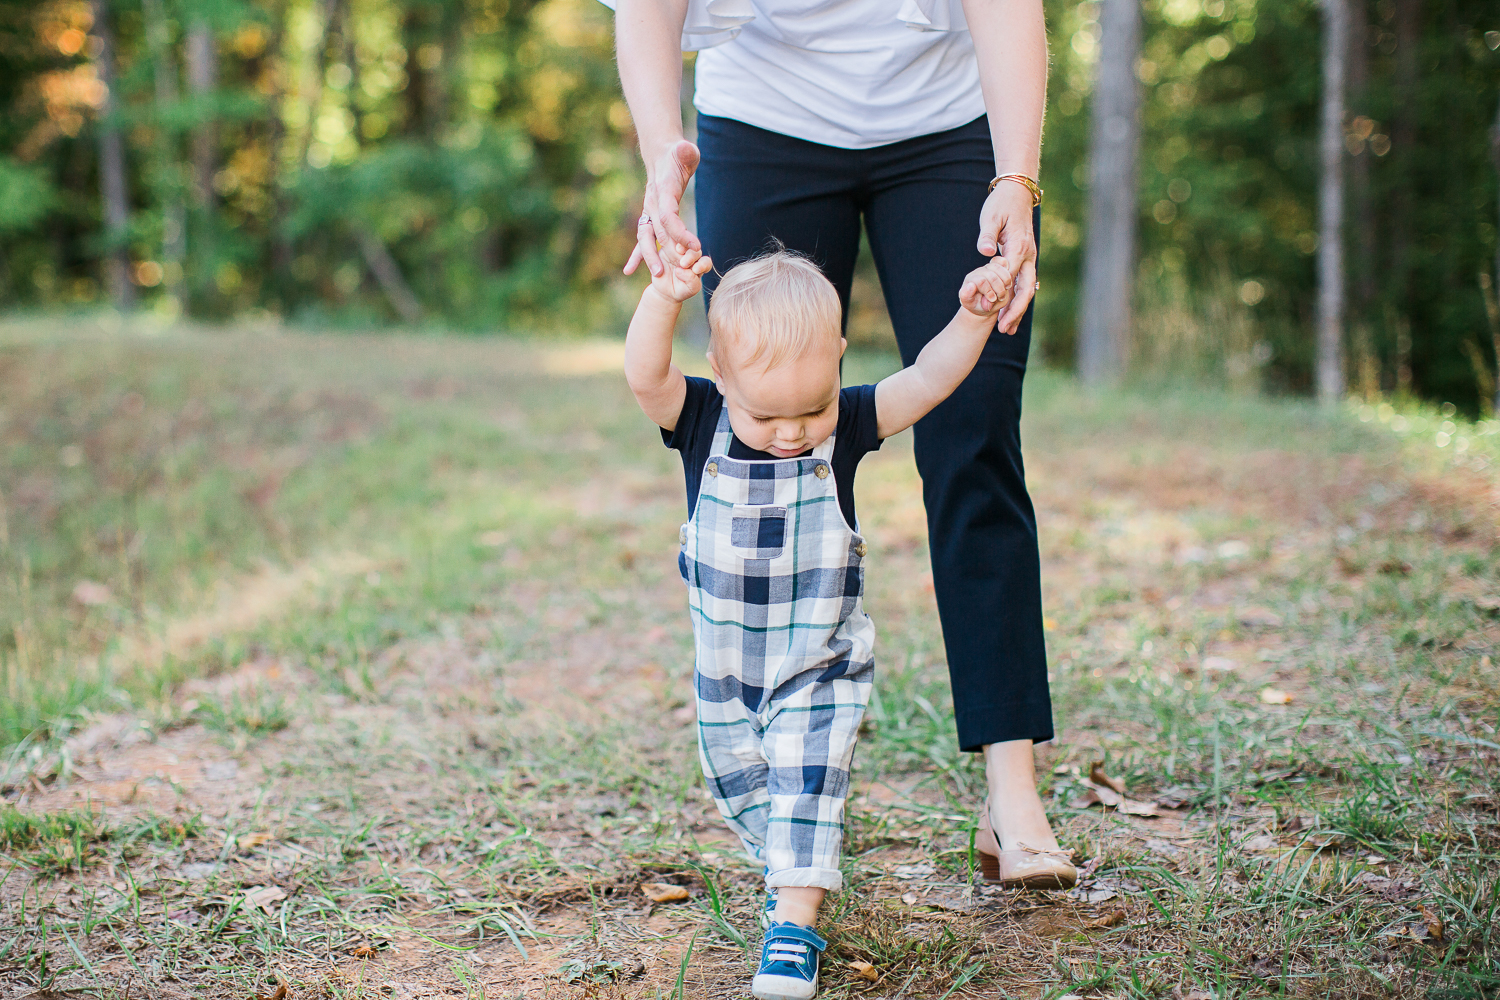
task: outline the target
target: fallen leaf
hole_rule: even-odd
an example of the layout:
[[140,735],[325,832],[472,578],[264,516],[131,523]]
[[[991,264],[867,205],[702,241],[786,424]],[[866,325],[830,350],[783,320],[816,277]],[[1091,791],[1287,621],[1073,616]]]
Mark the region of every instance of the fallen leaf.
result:
[[1267,608],[1257,606],[1245,608],[1239,611],[1236,617],[1241,625],[1248,627],[1279,627],[1283,623],[1280,615]]
[[673,902],[688,899],[690,895],[688,889],[682,886],[668,883],[650,882],[642,885],[642,891],[652,902],[659,903]]
[[1089,890],[1083,894],[1085,901],[1091,904],[1101,903],[1117,897],[1118,893],[1114,889],[1101,888]]
[[1204,658],[1201,664],[1203,670],[1209,672],[1229,672],[1237,670],[1239,666],[1239,662],[1229,657],[1219,656],[1209,656]]
[[899,878],[906,879],[932,875],[937,871],[933,865],[925,863],[897,865],[892,870],[892,874]]
[[916,893],[911,891],[908,891],[901,896],[901,902],[908,906],[912,906],[917,903],[918,897]]
[[1280,847],[1279,842],[1271,835],[1263,833],[1246,840],[1241,846],[1243,850],[1251,852],[1262,852],[1275,850]]
[[1476,609],[1489,614],[1493,616],[1500,615],[1500,595],[1483,595],[1473,599],[1473,603]]
[[1379,570],[1382,574],[1406,576],[1410,574],[1412,570],[1412,565],[1407,562],[1399,560],[1387,560],[1379,565]]
[[1175,786],[1162,792],[1158,793],[1154,800],[1157,805],[1163,808],[1175,810],[1180,809],[1189,804],[1195,796],[1194,791],[1180,786]]
[[88,607],[104,605],[112,603],[114,598],[111,590],[107,585],[89,580],[80,580],[72,591],[72,599],[79,604]]
[[1424,904],[1421,908],[1421,916],[1429,941],[1438,945],[1444,941],[1444,923],[1440,916]]
[[1083,792],[1069,800],[1068,807],[1076,809],[1083,809],[1093,805],[1100,804],[1102,801],[1099,795],[1093,788],[1089,787]]
[[1124,783],[1109,776],[1103,770],[1104,761],[1100,760],[1092,762],[1088,779],[1097,785],[1101,785],[1123,795],[1125,791]]
[[269,994],[257,996],[256,1000],[287,1000],[290,994],[287,986],[284,981],[279,981],[275,990]]
[[1122,909],[1117,909],[1108,914],[1086,923],[1084,928],[1093,930],[1110,928],[1120,925],[1126,918],[1126,911]]
[[1161,814],[1154,804],[1122,797],[1117,810],[1124,814],[1147,818],[1159,817]]
[[260,908],[263,912],[270,913],[272,904],[287,898],[287,893],[278,886],[256,886],[246,890],[244,896],[245,902],[248,906]]
[[1263,703],[1269,705],[1285,705],[1293,703],[1293,695],[1285,691],[1267,686],[1259,692],[1259,700]]
[[879,978],[878,970],[872,965],[866,962],[856,960],[848,962],[848,966],[855,974],[871,983],[877,982]]
[[1179,988],[1174,988],[1171,995],[1174,1000],[1217,1000],[1216,995],[1210,992],[1196,988],[1184,992]]
[[267,832],[254,832],[240,835],[235,838],[236,847],[240,850],[249,850],[262,845],[272,840],[272,835]]
[[378,950],[370,945],[359,945],[351,950],[349,954],[353,957],[363,959],[373,958],[378,954]]

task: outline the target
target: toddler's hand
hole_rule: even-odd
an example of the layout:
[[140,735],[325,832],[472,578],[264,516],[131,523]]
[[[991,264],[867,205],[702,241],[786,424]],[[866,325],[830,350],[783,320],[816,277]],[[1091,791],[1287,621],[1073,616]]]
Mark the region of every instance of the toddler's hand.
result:
[[964,308],[978,316],[994,319],[1008,305],[1012,297],[1013,278],[1009,265],[1003,257],[996,256],[983,266],[969,273],[959,291],[960,302]]
[[664,272],[659,276],[653,274],[650,285],[660,294],[678,303],[682,303],[696,295],[701,289],[701,276],[713,268],[712,259],[703,255],[700,251],[677,243],[676,248],[680,264],[674,264],[664,255],[662,259]]

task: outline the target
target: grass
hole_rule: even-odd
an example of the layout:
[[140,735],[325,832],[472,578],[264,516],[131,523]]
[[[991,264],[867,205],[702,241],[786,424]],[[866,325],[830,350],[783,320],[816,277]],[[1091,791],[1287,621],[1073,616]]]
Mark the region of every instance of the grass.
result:
[[[15,989],[90,989],[105,995],[271,995],[280,976],[295,996],[376,997],[390,981],[461,996],[739,996],[756,943],[759,875],[738,860],[703,792],[686,717],[691,652],[670,546],[683,515],[680,470],[633,408],[608,346],[402,337],[325,337],[259,330],[111,333],[38,321],[0,328],[0,743],[7,747],[0,818],[0,982]],[[907,437],[865,460],[858,501],[872,550],[869,603],[880,633],[880,677],[857,758],[847,846],[848,885],[828,908],[826,997],[1492,997],[1500,995],[1500,685],[1500,561],[1494,505],[1500,425],[1377,400],[1329,413],[1297,402],[1145,388],[1087,397],[1062,375],[1030,374],[1024,431],[1040,523],[1057,742],[1038,751],[1044,795],[1061,836],[1088,864],[1078,893],[1002,893],[970,883],[974,810],[985,783],[975,760],[958,752],[926,564],[925,531]],[[1153,820],[1078,804],[1095,760],[1137,800],[1171,803]],[[648,906],[639,885],[668,879],[690,890],[688,902]],[[850,381],[879,377],[894,360],[863,353],[845,366]]]

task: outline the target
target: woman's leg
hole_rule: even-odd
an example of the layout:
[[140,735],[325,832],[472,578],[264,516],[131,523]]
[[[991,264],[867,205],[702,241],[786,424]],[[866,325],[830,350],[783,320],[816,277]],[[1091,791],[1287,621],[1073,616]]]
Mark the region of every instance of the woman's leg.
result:
[[[1043,635],[1035,516],[1025,484],[1019,432],[1022,388],[1033,316],[1029,309],[1015,336],[993,333],[974,371],[949,399],[916,425],[914,444],[926,502],[935,591],[946,645],[960,745],[966,751],[984,750],[993,800],[992,817],[1003,845],[1056,846],[1035,788],[1030,744],[1053,737]],[[872,150],[866,225],[896,335],[906,364],[953,318],[962,276],[987,260],[976,251],[977,221],[994,166],[987,124],[981,119],[962,128]]]
[[728,119],[700,115],[698,122],[698,143],[702,158],[695,179],[695,213],[704,253],[713,258],[715,269],[704,276],[705,298],[709,298],[726,270],[768,248],[774,240],[813,259],[836,287],[847,317],[848,299],[859,242],[859,210],[853,194],[857,153],[793,138]]

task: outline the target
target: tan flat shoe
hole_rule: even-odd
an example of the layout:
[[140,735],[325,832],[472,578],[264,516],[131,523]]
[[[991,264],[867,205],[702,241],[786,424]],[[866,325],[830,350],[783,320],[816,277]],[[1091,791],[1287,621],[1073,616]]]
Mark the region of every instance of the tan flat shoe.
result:
[[1015,850],[1002,850],[989,818],[989,803],[987,798],[980,816],[975,844],[980,857],[981,874],[984,882],[1008,888],[1043,889],[1068,889],[1077,884],[1077,870],[1071,863],[1072,851],[1037,849],[1021,843]]

